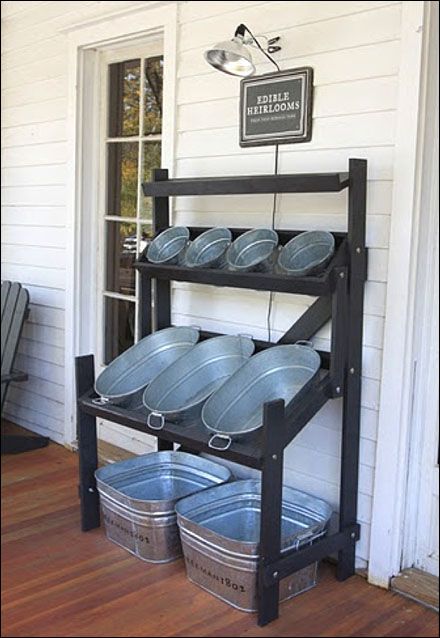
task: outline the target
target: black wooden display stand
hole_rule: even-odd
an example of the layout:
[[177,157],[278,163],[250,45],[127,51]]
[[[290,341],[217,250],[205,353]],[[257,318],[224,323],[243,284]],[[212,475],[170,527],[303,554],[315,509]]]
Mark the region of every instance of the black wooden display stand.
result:
[[[97,464],[96,418],[100,417],[158,437],[158,450],[172,449],[175,442],[187,450],[212,454],[261,470],[262,494],[258,591],[258,625],[264,625],[278,617],[279,581],[315,561],[338,553],[337,579],[344,580],[355,573],[355,545],[360,536],[357,513],[363,306],[364,283],[367,271],[367,251],[365,246],[366,180],[367,164],[365,160],[350,159],[348,173],[259,176],[189,179],[168,179],[168,172],[160,168],[154,172],[154,181],[143,186],[145,196],[153,196],[153,224],[155,234],[169,227],[169,197],[183,195],[216,195],[272,193],[339,192],[348,187],[348,229],[346,233],[336,233],[336,252],[329,266],[319,275],[294,278],[288,275],[255,272],[239,273],[222,270],[196,269],[173,265],[155,265],[147,262],[143,254],[136,265],[141,277],[140,316],[141,336],[152,332],[154,308],[154,326],[156,330],[171,326],[170,280],[317,296],[316,300],[277,343],[284,344],[310,339],[330,318],[332,318],[331,353],[321,352],[322,366],[318,379],[311,382],[286,407],[281,399],[264,404],[263,427],[253,435],[234,441],[227,451],[217,451],[208,447],[209,432],[200,421],[182,425],[167,422],[161,431],[149,429],[144,411],[129,411],[114,406],[94,404],[94,360],[92,355],[77,357],[76,362],[82,527],[85,531],[99,526],[99,503],[94,474]],[[280,552],[281,514],[284,449],[329,399],[340,397],[343,402],[339,530],[298,551]],[[278,230],[281,245],[300,231]],[[257,340],[255,349],[260,350],[277,344]],[[190,228],[192,238],[203,232],[204,228]],[[245,229],[231,229],[234,237]],[[204,332],[203,339],[214,335]]]

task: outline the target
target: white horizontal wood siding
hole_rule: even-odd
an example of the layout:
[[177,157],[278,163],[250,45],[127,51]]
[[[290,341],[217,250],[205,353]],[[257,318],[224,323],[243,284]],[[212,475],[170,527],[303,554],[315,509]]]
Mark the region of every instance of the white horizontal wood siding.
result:
[[[238,142],[238,109],[239,79],[216,72],[204,63],[203,52],[208,45],[232,36],[237,23],[246,22],[256,34],[281,35],[282,51],[276,56],[282,68],[311,65],[315,74],[315,96],[313,136],[311,143],[280,147],[279,172],[297,172],[346,170],[348,157],[365,157],[369,163],[367,241],[370,253],[365,309],[359,512],[363,535],[357,551],[360,566],[368,559],[382,357],[390,219],[392,203],[394,150],[401,33],[401,2],[322,2],[189,2],[179,2],[179,18],[175,166],[170,168],[179,176],[230,175],[273,172],[274,152],[272,147],[240,149]],[[6,409],[6,416],[58,440],[63,440],[64,365],[64,344],[66,268],[66,194],[67,42],[64,30],[83,21],[105,19],[109,14],[148,4],[144,2],[4,2],[2,57],[2,278],[19,279],[29,288],[32,302],[31,313],[19,350],[17,365],[30,373],[30,382],[13,387]],[[255,337],[266,338],[269,294],[180,284],[173,287],[173,321],[180,323],[193,323],[222,332],[251,332]],[[290,483],[325,498],[335,505],[338,499],[341,404],[337,400],[328,403],[286,452],[286,477]],[[203,198],[188,197],[176,200],[173,214],[175,223],[258,227],[270,224],[273,199],[271,195]],[[276,226],[345,230],[347,194],[326,195],[282,195],[277,198]],[[273,340],[278,338],[314,299],[275,294],[271,322]],[[254,54],[258,74],[272,70],[271,65],[256,50]],[[329,326],[317,335],[316,346],[329,348]],[[117,427],[111,435],[117,439]]]

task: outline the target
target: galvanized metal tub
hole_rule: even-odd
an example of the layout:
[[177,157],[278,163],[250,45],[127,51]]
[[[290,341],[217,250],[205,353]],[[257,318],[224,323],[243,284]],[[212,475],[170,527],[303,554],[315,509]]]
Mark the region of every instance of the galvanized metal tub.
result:
[[302,276],[316,272],[327,264],[333,255],[335,247],[335,240],[333,235],[326,231],[307,231],[298,235],[289,241],[281,250],[278,256],[278,267],[281,271],[294,276]]
[[190,234],[188,228],[181,226],[172,226],[159,234],[152,240],[148,247],[146,255],[148,261],[157,264],[173,264],[182,263],[184,252],[187,246]]
[[274,264],[275,253],[279,239],[277,234],[274,230],[266,228],[259,228],[245,232],[236,239],[227,250],[226,259],[228,268],[234,271],[239,271],[243,272],[252,270],[265,271],[270,270]]
[[235,372],[244,364],[254,351],[254,345],[251,339],[243,336],[231,336],[227,335],[208,339],[200,343],[189,352],[157,376],[145,390],[143,397],[143,404],[149,411],[147,422],[150,427],[158,430],[163,428],[165,420],[178,421],[190,420],[200,416],[201,407],[208,397]]
[[207,459],[181,452],[164,451],[140,456],[118,463],[111,464],[100,468],[95,473],[107,538],[147,562],[170,562],[181,555],[181,548],[176,519],[175,508],[176,500],[230,480],[231,474],[228,469]]
[[[188,579],[232,606],[243,611],[252,612],[257,610],[257,572],[259,557],[260,514],[261,508],[261,480],[250,479],[220,486],[181,500],[176,506],[177,517]],[[324,534],[332,512],[331,507],[321,500],[284,485],[282,512],[282,551],[301,548]],[[313,564],[280,581],[280,602],[311,588],[316,584],[317,563]]]
[[111,403],[123,407],[135,409],[142,407],[142,396],[145,388],[153,378],[187,352],[196,344],[200,336],[199,329],[183,326],[167,328],[151,334],[141,340],[112,361],[98,377],[95,383],[95,391],[101,398],[95,401],[99,403]]
[[287,405],[307,382],[311,380],[318,372],[320,367],[320,356],[312,347],[297,344],[271,347],[255,355],[219,388],[204,404],[201,415],[204,425],[215,433],[208,442],[210,448],[223,450],[229,447],[234,437],[250,433],[262,426],[264,403],[276,399],[284,399]]
[[194,241],[190,243],[186,251],[184,259],[184,265],[190,267],[221,268],[226,264],[225,253],[232,240],[232,233],[228,228],[216,227],[208,230],[199,235]]

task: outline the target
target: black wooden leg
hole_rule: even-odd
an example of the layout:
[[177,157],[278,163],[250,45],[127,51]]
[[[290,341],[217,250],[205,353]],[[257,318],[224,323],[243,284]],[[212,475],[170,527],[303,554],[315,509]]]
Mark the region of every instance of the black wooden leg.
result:
[[[97,491],[94,473],[98,466],[97,439],[96,418],[83,412],[78,405],[77,412],[77,426],[79,461],[79,491],[81,507],[81,527],[84,532],[100,526],[100,520],[99,496]],[[75,363],[77,399],[94,386],[94,358],[92,354],[87,356],[77,357]]]
[[[342,432],[340,510],[340,531],[356,524],[357,512],[360,422],[363,316],[364,294],[364,282],[367,276],[367,256],[365,244],[366,192],[366,177],[367,165],[365,160],[351,159],[349,167],[349,175],[348,246],[350,258],[350,277],[348,293],[348,308],[349,326],[347,336],[348,347],[347,352],[346,380],[344,396]],[[355,538],[338,554],[337,580],[344,580],[355,573]]]
[[265,404],[264,409],[263,440],[263,448],[265,452],[262,475],[261,510],[260,543],[260,556],[258,574],[258,624],[262,627],[278,617],[279,595],[279,581],[269,585],[264,584],[263,572],[264,568],[280,559],[281,541],[282,479],[283,475],[283,442],[285,434],[285,418],[284,401],[280,400]]

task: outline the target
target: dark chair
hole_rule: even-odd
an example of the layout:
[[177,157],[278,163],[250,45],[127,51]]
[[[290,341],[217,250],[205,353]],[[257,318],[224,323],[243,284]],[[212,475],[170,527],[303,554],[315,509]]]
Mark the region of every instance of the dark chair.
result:
[[[16,282],[4,281],[1,286],[1,413],[3,413],[3,408],[9,384],[13,381],[17,382],[27,380],[27,374],[13,369],[19,341],[25,321],[29,314],[29,292]],[[7,454],[23,452],[46,446],[50,440],[46,437],[37,436],[5,435],[1,434],[2,452]]]

